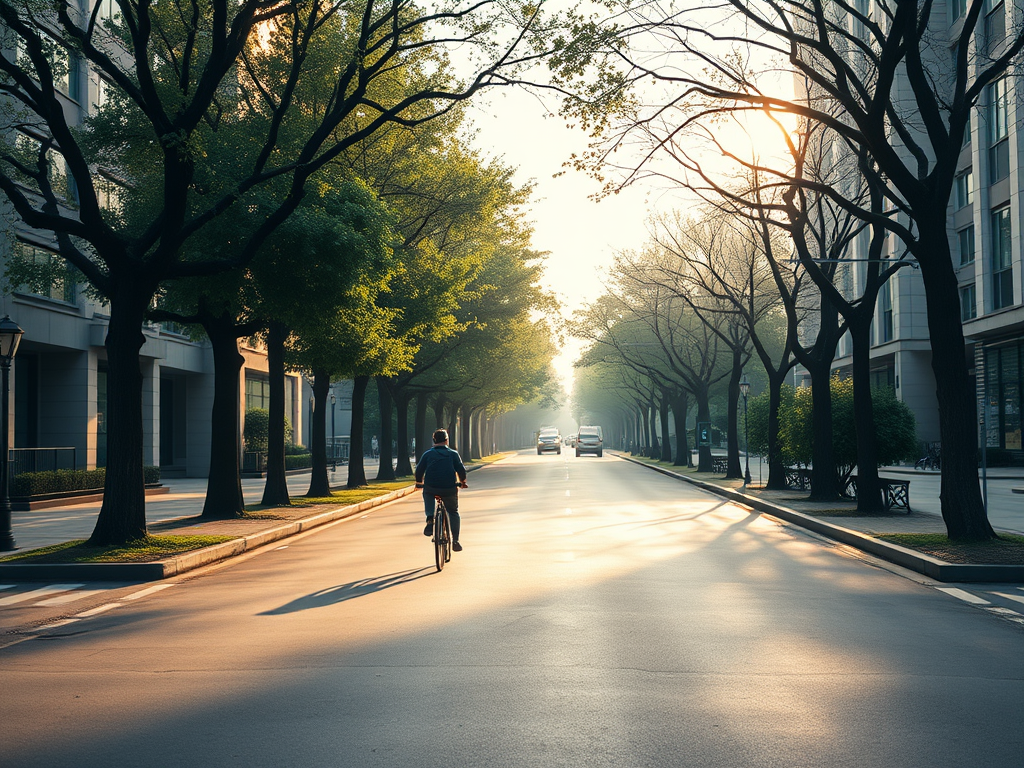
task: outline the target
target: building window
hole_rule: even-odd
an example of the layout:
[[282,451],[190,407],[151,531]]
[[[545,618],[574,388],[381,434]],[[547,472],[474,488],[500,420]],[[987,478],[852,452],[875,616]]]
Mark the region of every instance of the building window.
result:
[[1009,173],[1008,111],[1006,84],[1006,79],[1001,79],[988,86],[988,121],[989,143],[989,164],[990,184],[1007,177]]
[[985,42],[987,53],[991,56],[997,51],[1004,41],[1006,33],[1005,11],[1005,7],[1003,3],[999,3],[985,18],[984,26]]
[[955,203],[957,211],[973,204],[973,175],[971,169],[968,169],[957,175],[955,179]]
[[951,0],[951,5],[952,21],[955,21],[965,16],[968,0]]
[[957,240],[960,267],[973,263],[975,259],[975,248],[974,225],[969,226],[957,232]]
[[1021,418],[1021,345],[1013,345],[985,351],[985,372],[986,446],[1012,450],[1022,449]]
[[1010,208],[1005,208],[992,212],[992,262],[993,284],[993,309],[999,309],[1013,305],[1012,254],[1012,236],[1010,214]]
[[270,384],[268,379],[256,378],[247,377],[245,382],[246,400],[246,410],[251,410],[255,408],[269,410],[270,392]]
[[975,284],[971,283],[960,288],[961,320],[965,322],[973,319],[977,317],[976,294]]
[[894,325],[891,284],[888,280],[882,287],[879,293],[879,320],[878,343],[884,343],[892,340],[894,336]]
[[8,267],[9,272],[19,281],[17,292],[30,294],[73,304],[76,300],[76,283],[66,261],[55,252],[28,243],[18,242],[14,248],[15,260]]

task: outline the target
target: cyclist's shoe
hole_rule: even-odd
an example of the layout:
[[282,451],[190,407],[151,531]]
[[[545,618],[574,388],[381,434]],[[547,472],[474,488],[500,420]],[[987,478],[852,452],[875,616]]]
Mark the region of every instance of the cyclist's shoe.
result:
[[463,550],[463,549],[462,545],[457,541],[452,542],[452,547],[453,551],[459,552]]
[[433,519],[427,521],[423,531],[423,535],[428,537],[433,534],[434,524]]

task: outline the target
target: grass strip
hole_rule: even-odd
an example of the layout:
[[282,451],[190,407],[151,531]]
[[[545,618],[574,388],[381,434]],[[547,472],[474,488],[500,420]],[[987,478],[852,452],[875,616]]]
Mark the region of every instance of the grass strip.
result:
[[90,546],[86,540],[75,540],[5,556],[0,559],[0,563],[32,564],[122,563],[150,562],[228,541],[239,537],[206,535],[202,536],[148,536],[125,545]]
[[400,480],[385,482],[372,482],[366,486],[332,492],[330,496],[322,497],[314,497],[298,496],[292,498],[292,506],[304,506],[330,504],[335,505],[347,505],[354,504],[414,485],[414,480],[411,476]]
[[891,534],[879,533],[875,538],[924,553],[952,563],[969,564],[1024,565],[1024,536],[1004,533],[999,534],[999,538],[980,542],[960,542],[952,541],[943,533],[895,533]]

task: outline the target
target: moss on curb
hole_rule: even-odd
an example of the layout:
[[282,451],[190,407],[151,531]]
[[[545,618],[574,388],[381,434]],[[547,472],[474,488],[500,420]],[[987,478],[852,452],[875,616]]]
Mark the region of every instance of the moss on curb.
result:
[[950,563],[969,564],[1024,565],[1024,536],[1002,533],[997,539],[980,542],[953,542],[943,533],[907,533],[889,534],[881,533],[874,535],[877,539],[918,551]]

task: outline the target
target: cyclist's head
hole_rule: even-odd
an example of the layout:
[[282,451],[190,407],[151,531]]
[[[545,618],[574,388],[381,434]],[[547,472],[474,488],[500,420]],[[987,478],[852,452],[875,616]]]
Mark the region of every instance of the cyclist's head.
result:
[[436,445],[444,444],[448,442],[449,436],[445,429],[439,429],[434,431],[432,437],[433,443]]

